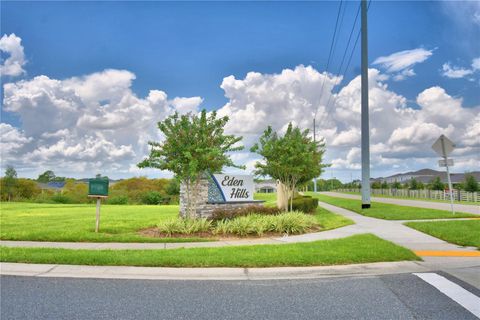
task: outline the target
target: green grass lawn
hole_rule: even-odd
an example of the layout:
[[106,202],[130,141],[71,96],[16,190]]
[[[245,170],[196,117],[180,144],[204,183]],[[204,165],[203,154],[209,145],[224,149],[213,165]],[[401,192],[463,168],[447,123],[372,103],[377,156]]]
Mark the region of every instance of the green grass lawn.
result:
[[[212,239],[190,237],[180,238],[155,238],[140,236],[137,231],[146,228],[156,226],[160,221],[173,218],[178,216],[178,206],[174,205],[157,206],[137,205],[102,205],[100,231],[97,235],[94,231],[95,219],[95,205],[36,204],[32,203],[1,203],[0,205],[0,239],[7,240],[50,241],[73,242],[175,242],[208,241]],[[332,229],[354,223],[348,219],[318,207],[315,215],[323,230]]]
[[136,233],[138,230],[154,226],[164,219],[168,219],[178,216],[178,205],[153,206],[141,205],[101,205],[100,231],[97,235],[94,231],[95,223],[95,205],[78,204],[74,205],[55,204],[11,203],[0,202],[0,239],[7,240],[51,241],[80,242],[171,242],[202,241],[202,239],[194,238],[174,238],[176,239],[142,237]]
[[457,221],[446,221],[424,222],[410,222],[404,224],[419,231],[420,231],[454,244],[465,246],[473,246],[480,249],[480,220],[461,220]]
[[[417,198],[411,197],[395,196],[376,194],[372,194],[372,197],[385,198],[399,199],[412,200],[427,201],[431,202],[450,203],[450,200],[431,199],[429,198]],[[466,201],[460,201],[454,200],[454,203],[458,204],[475,205],[480,205],[480,202]],[[335,192],[354,195],[361,195],[360,193],[354,192],[345,192],[335,191]]]
[[254,195],[254,199],[257,200],[261,200],[265,201],[264,205],[267,206],[276,206],[276,193],[255,193]]
[[333,197],[317,194],[309,193],[313,196],[316,197],[321,201],[356,212],[363,215],[376,218],[391,220],[405,220],[428,219],[453,218],[478,217],[476,215],[464,213],[457,213],[454,215],[448,211],[439,210],[424,208],[412,207],[395,205],[375,202],[372,202],[371,208],[367,209],[361,209],[361,200],[349,199]]
[[171,267],[265,267],[334,265],[388,261],[420,260],[414,253],[407,249],[399,246],[370,234],[363,234],[341,239],[316,241],[317,242],[276,245],[265,245],[211,248],[200,248],[161,250],[80,250],[37,248],[0,248],[0,261],[5,262],[63,264],[86,265],[106,265],[110,266],[121,265],[128,266]]
[[315,216],[316,217],[318,222],[322,228],[322,230],[328,230],[337,228],[342,227],[348,225],[355,224],[352,220],[345,217],[341,215],[333,213],[323,208],[319,207],[318,207],[316,211]]

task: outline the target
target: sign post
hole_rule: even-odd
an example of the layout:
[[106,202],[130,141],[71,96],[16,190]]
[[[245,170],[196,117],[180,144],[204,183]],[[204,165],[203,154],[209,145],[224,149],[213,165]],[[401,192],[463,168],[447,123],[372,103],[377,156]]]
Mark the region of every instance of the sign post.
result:
[[108,179],[97,178],[89,180],[89,184],[88,197],[92,197],[97,199],[96,206],[96,217],[95,232],[98,233],[100,224],[100,214],[101,198],[108,198],[108,189],[109,183]]
[[442,134],[435,142],[432,146],[432,149],[439,155],[445,159],[439,161],[439,166],[443,167],[444,165],[446,168],[447,177],[449,190],[452,214],[455,214],[453,203],[453,190],[449,170],[449,166],[453,166],[453,159],[448,159],[448,155],[454,150],[455,144],[445,136]]

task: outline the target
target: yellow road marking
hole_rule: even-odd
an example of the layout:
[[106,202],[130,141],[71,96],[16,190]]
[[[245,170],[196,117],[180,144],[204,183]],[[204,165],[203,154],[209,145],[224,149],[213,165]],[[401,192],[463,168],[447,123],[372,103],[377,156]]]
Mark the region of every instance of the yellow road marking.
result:
[[414,251],[415,254],[419,256],[429,256],[448,257],[480,257],[480,251],[432,251],[426,250],[424,251]]

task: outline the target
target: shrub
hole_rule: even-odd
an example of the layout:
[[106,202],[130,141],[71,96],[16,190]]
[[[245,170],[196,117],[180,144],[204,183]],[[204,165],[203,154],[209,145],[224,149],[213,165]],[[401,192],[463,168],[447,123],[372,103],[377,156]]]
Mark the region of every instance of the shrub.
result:
[[162,195],[157,191],[148,191],[142,195],[142,202],[143,204],[152,205],[157,205],[162,203],[163,199]]
[[51,197],[52,201],[56,203],[67,204],[72,202],[70,198],[67,196],[59,193],[54,195],[53,194],[52,199]]
[[244,207],[235,209],[215,209],[212,213],[210,220],[217,221],[227,219],[232,219],[249,215],[253,214],[268,215],[276,215],[281,214],[282,210],[275,207],[266,207],[258,205],[252,205]]
[[114,196],[110,198],[108,198],[107,202],[108,204],[117,205],[124,205],[128,204],[128,197],[124,195],[119,195],[121,196]]
[[158,225],[158,228],[161,233],[165,233],[167,236],[171,236],[174,234],[186,234],[186,235],[205,232],[209,232],[212,226],[212,221],[205,219],[187,219],[177,218],[169,220],[163,222]]
[[315,211],[318,206],[318,199],[310,197],[311,196],[305,196],[301,197],[298,197],[293,199],[292,203],[292,207],[294,211],[301,211],[307,213],[311,213]]

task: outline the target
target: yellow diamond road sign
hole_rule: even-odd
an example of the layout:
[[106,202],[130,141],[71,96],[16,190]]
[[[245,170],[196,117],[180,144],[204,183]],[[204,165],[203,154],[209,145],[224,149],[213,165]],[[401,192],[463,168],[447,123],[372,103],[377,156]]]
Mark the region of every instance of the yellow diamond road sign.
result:
[[446,157],[454,150],[455,146],[455,144],[445,136],[441,135],[435,142],[432,146],[432,148],[438,155],[442,157]]

